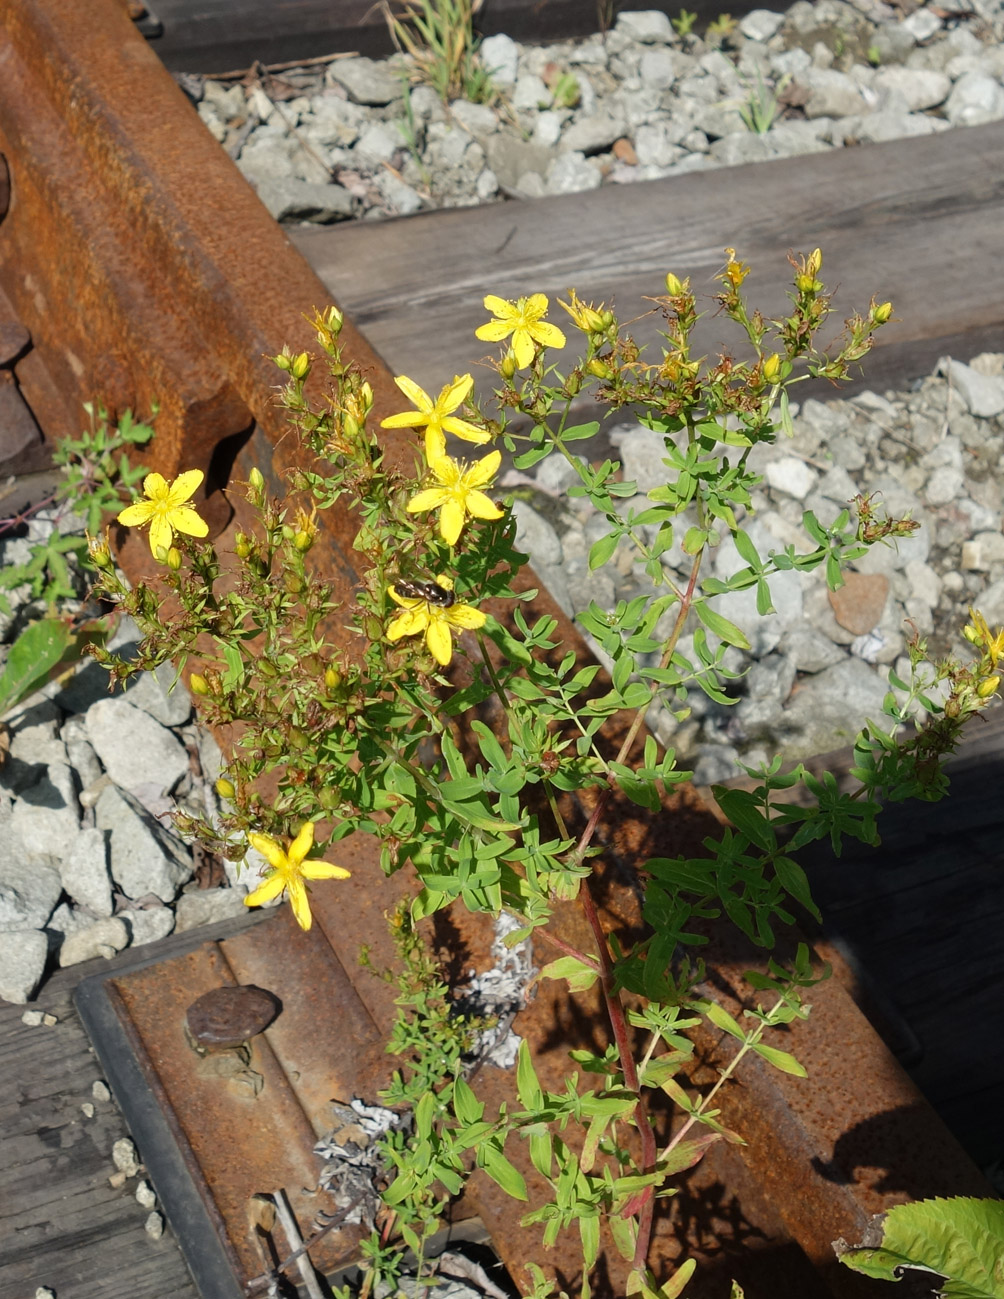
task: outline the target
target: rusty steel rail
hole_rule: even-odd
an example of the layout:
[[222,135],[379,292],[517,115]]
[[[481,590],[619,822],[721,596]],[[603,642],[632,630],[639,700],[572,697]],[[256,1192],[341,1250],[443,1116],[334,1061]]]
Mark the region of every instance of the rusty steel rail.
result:
[[[325,289],[267,213],[133,26],[119,0],[0,0],[0,319],[20,323],[20,341],[0,368],[50,440],[77,429],[83,400],[144,414],[160,403],[150,461],[167,476],[195,466],[207,472],[202,508],[226,551],[236,528],[249,524],[225,487],[257,465],[277,492],[299,453],[273,400],[275,371],[268,359],[287,341],[301,347],[308,339],[302,315],[325,302]],[[377,965],[391,959],[383,917],[409,881],[382,877],[372,842],[357,837],[340,844],[340,859],[354,874],[337,889],[316,891],[316,929],[300,934],[286,910],[240,934],[169,960],[111,974],[105,994],[134,1062],[119,1099],[136,1106],[132,1083],[145,1085],[178,1149],[237,1294],[262,1269],[258,1230],[247,1214],[251,1197],[285,1187],[302,1225],[318,1202],[304,1192],[317,1178],[310,1148],[328,1120],[328,1101],[374,1096],[387,1072],[381,1046],[393,1008],[388,987],[357,969],[358,946],[369,942]],[[859,1237],[870,1215],[904,1198],[898,1179],[840,1164],[840,1149],[890,1116],[889,1167],[910,1154],[911,1182],[928,1193],[981,1192],[982,1181],[856,1009],[846,988],[836,981],[818,989],[811,1018],[790,1036],[812,1080],[805,1084],[745,1067],[725,1100],[728,1122],[751,1139],[748,1155],[717,1149],[694,1173],[657,1231],[656,1268],[689,1251],[717,1266],[784,1294],[853,1296],[860,1280],[832,1263],[830,1240]],[[201,1071],[184,1033],[185,1010],[203,992],[232,984],[257,984],[281,999],[282,1014],[248,1049],[257,1092]],[[545,984],[516,1026],[539,1050],[543,1085],[562,1090],[569,1046],[592,1038],[589,1017],[571,1020],[555,985]],[[681,791],[653,826],[628,806],[611,806],[600,829],[612,853],[636,854],[659,833],[700,839],[712,827],[694,792]],[[464,1204],[483,1219],[515,1276],[533,1245],[498,1188],[478,1175]],[[355,582],[350,522],[332,510],[314,553],[348,600]],[[349,321],[342,338],[375,387],[377,421],[391,410],[392,376]],[[457,916],[450,942],[463,944],[467,965],[483,961],[489,945],[482,918]],[[331,1232],[318,1248],[322,1267],[342,1262],[355,1244],[352,1232]],[[134,580],[150,566],[144,541],[119,538],[121,562]],[[476,1084],[490,1105],[510,1095],[512,1079],[486,1068]],[[623,1293],[624,1267],[608,1249],[596,1295]],[[634,900],[611,885],[604,897],[608,918],[633,918]],[[196,1228],[181,1209],[167,1207],[183,1245],[191,1253]],[[583,647],[574,628],[543,594],[537,608],[554,614],[566,643]],[[739,977],[734,955],[723,952],[715,977],[727,989]],[[544,1257],[572,1282],[575,1250]],[[585,921],[567,906],[558,921],[574,939]],[[710,1039],[700,1044],[709,1062],[723,1046]]]

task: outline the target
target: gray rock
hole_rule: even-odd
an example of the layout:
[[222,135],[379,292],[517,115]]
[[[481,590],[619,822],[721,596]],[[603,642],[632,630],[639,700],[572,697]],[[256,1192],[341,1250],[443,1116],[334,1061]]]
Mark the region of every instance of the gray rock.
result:
[[510,189],[518,186],[521,177],[528,173],[545,174],[553,158],[550,150],[521,139],[508,131],[503,130],[486,140],[485,149],[488,164],[497,177],[500,185]]
[[[941,580],[936,571],[928,564],[911,559],[905,566],[906,583],[910,595],[917,598],[930,608],[937,607],[941,597]],[[1004,558],[1004,549],[1001,556]]]
[[983,418],[990,418],[1004,413],[1004,377],[984,374],[963,363],[949,359],[942,366],[954,388],[960,393],[972,415]]
[[[335,94],[330,93],[322,96],[315,96],[312,101],[311,112],[300,124],[300,134],[314,145],[324,147],[350,148],[358,138],[361,127],[367,119],[365,111],[362,107]],[[415,111],[413,91],[413,111]]]
[[775,491],[798,500],[804,500],[816,483],[818,476],[815,470],[797,457],[784,456],[770,462],[767,466],[765,476],[770,487]]
[[67,759],[65,747],[59,735],[60,710],[49,700],[43,699],[11,715],[7,720],[11,733],[9,757],[34,765],[47,765],[53,762],[65,763]]
[[760,658],[776,649],[785,631],[802,617],[803,603],[802,588],[799,576],[796,572],[790,571],[772,575],[768,581],[776,614],[761,618],[756,607],[756,587],[751,587],[716,597],[714,608],[741,629],[748,638],[753,656]]
[[102,767],[87,737],[86,722],[82,716],[74,716],[67,719],[62,729],[62,738],[70,764],[75,772],[81,789],[86,789],[102,776]]
[[17,835],[27,853],[60,857],[68,851],[78,831],[79,825],[79,809],[72,771],[67,763],[52,763],[35,783],[22,791],[13,806],[10,823],[11,831]]
[[[574,466],[567,461],[563,455],[553,453],[536,468],[536,480],[539,487],[550,495],[563,495],[569,486],[580,483],[580,478]],[[577,457],[580,463],[586,463],[583,457]]]
[[[41,929],[49,919],[62,893],[62,884],[54,859],[28,854],[22,849],[16,834],[8,829],[4,836],[4,853],[0,863],[0,933],[32,929]],[[6,937],[0,944],[1,949],[7,942]]]
[[598,168],[580,152],[566,152],[557,157],[550,167],[545,178],[546,189],[549,194],[562,194],[582,192],[599,187],[602,182],[602,176]]
[[129,704],[146,712],[162,725],[168,727],[180,726],[188,722],[192,714],[192,702],[184,685],[171,663],[164,663],[153,671],[138,674],[126,695]]
[[477,104],[464,100],[455,100],[450,105],[450,110],[455,120],[469,133],[479,139],[494,134],[498,128],[499,122],[496,114],[488,105]]
[[237,161],[237,166],[246,179],[257,188],[295,177],[293,154],[299,146],[295,139],[273,135],[246,144]]
[[792,664],[798,672],[814,674],[834,665],[844,659],[846,653],[831,640],[811,625],[804,623],[791,625],[778,643],[778,649]]
[[517,549],[526,551],[530,556],[533,565],[543,564],[558,565],[562,560],[561,543],[553,526],[532,508],[527,502],[517,499],[513,505],[513,514],[517,522],[517,528],[515,542]]
[[967,542],[963,543],[962,550],[961,567],[967,571],[986,571],[998,564],[1004,563],[1004,536],[998,531],[979,533]]
[[750,41],[765,43],[778,31],[784,21],[784,14],[765,9],[754,9],[739,21],[739,31]]
[[825,472],[819,482],[816,489],[821,495],[843,507],[848,506],[859,492],[859,488],[846,470],[838,465]]
[[830,68],[810,68],[799,75],[799,80],[809,91],[809,97],[805,107],[806,116],[810,118],[829,117],[837,118],[853,116],[865,112],[868,107],[855,82],[846,74]]
[[175,907],[176,931],[180,932],[233,917],[248,912],[242,901],[247,892],[243,886],[190,891],[182,894]]
[[723,166],[735,166],[764,161],[776,156],[775,151],[767,136],[748,132],[742,133],[738,132],[713,141],[710,147],[710,157]]
[[480,50],[482,65],[487,69],[492,80],[496,86],[503,89],[514,85],[517,75],[519,56],[519,46],[508,36],[500,33],[485,38],[481,43]]
[[698,745],[692,779],[694,786],[708,786],[726,781],[739,774],[739,753],[733,746],[720,744],[705,744]]
[[422,209],[426,204],[421,195],[392,172],[382,168],[375,176],[375,184],[381,195],[392,210],[402,215],[410,215]]
[[635,481],[639,492],[646,493],[669,482],[670,470],[666,463],[666,450],[663,436],[640,425],[617,425],[608,435],[610,443],[618,448],[625,481]]
[[942,28],[942,20],[928,8],[918,8],[909,14],[897,25],[899,30],[907,33],[915,42],[920,43],[930,39]]
[[668,14],[659,10],[620,12],[616,17],[615,32],[631,41],[647,44],[671,44],[676,38]]
[[848,123],[854,123],[847,129],[847,137],[858,143],[879,143],[912,137],[931,135],[946,125],[937,119],[920,114],[904,112],[892,111],[879,111],[854,119],[844,119]]
[[95,828],[84,828],[79,831],[67,855],[60,861],[59,872],[64,890],[77,904],[98,917],[111,916],[113,909],[112,890],[108,867],[108,845],[106,831]]
[[708,104],[699,108],[693,117],[693,126],[699,129],[712,140],[733,134],[748,134],[748,129],[737,106],[734,102]]
[[64,940],[59,952],[59,963],[62,968],[100,957],[109,959],[128,945],[129,935],[125,924],[120,917],[109,917],[68,934]]
[[353,155],[366,167],[375,168],[384,162],[390,161],[403,146],[403,138],[399,129],[392,123],[372,122],[363,129],[353,149]]
[[881,709],[887,687],[875,671],[859,658],[849,657],[811,677],[806,678],[794,693],[784,715],[784,723],[790,735],[798,735],[802,754],[828,752],[852,743],[865,720],[871,718],[881,718]]
[[193,874],[188,851],[152,817],[124,790],[109,785],[102,793],[95,807],[97,824],[100,829],[111,831],[110,870],[114,879],[128,898],[141,898],[150,892],[165,902],[172,901],[181,887]]
[[344,60],[337,60],[330,64],[326,74],[329,80],[342,86],[348,93],[351,99],[358,104],[384,106],[402,97],[402,77],[388,69],[386,65],[367,58],[358,57]]
[[951,89],[951,79],[942,72],[901,67],[881,67],[876,74],[873,87],[881,92],[894,91],[904,99],[911,112],[918,112],[938,106],[946,99]]
[[964,494],[964,477],[961,469],[953,465],[943,465],[934,469],[927,480],[924,491],[927,502],[934,507],[948,504]]
[[674,140],[677,133],[670,122],[658,121],[637,126],[633,133],[633,143],[639,167],[670,167],[681,158],[684,149]]
[[170,791],[189,770],[189,760],[186,751],[173,733],[162,726],[147,713],[132,706],[125,698],[100,700],[91,706],[86,715],[88,736],[103,765],[115,783],[127,789],[154,784],[161,790]]
[[146,909],[130,909],[121,911],[118,916],[128,928],[131,946],[139,946],[162,939],[173,931],[175,922],[174,911],[169,907],[154,907]]
[[624,116],[620,113],[607,109],[577,118],[564,132],[561,139],[560,147],[564,152],[575,151],[587,155],[608,151],[616,140],[625,134],[627,126]]
[[355,200],[349,191],[337,184],[309,182],[290,177],[279,181],[260,182],[257,186],[258,196],[273,218],[280,221],[294,218],[319,224],[324,224],[352,216],[355,209]]
[[944,113],[952,126],[971,126],[998,120],[1004,116],[1004,87],[993,77],[974,71],[965,74],[956,82],[944,106]]
[[32,997],[43,975],[48,955],[48,938],[40,930],[28,929],[6,933],[0,945],[0,999],[17,1004],[24,1004]]
[[678,65],[675,53],[666,47],[647,50],[642,54],[639,64],[638,74],[643,86],[662,91],[668,90],[673,84],[676,78]]
[[539,108],[549,107],[551,101],[551,94],[543,80],[535,74],[527,72],[521,72],[512,91],[512,106],[518,111],[535,111]]

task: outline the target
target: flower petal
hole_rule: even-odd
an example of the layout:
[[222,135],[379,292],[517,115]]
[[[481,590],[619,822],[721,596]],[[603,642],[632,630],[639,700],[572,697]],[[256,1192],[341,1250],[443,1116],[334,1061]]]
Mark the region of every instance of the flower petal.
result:
[[467,398],[473,388],[473,376],[469,373],[462,376],[455,376],[452,383],[444,386],[436,403],[440,410],[449,411],[457,409]]
[[442,429],[465,440],[481,444],[488,442],[491,436],[486,430],[478,428],[469,422],[455,416],[447,416],[442,419],[441,424]]
[[158,558],[158,550],[162,549],[166,551],[171,546],[173,538],[173,530],[167,518],[162,513],[152,516],[149,537],[150,548],[154,558]]
[[440,534],[445,542],[451,546],[455,545],[462,531],[466,515],[464,505],[457,499],[450,497],[445,500],[440,514],[439,525]]
[[314,840],[314,823],[308,820],[301,827],[296,837],[292,842],[286,854],[290,866],[298,868],[312,847]]
[[501,518],[504,512],[495,505],[488,496],[477,490],[467,491],[465,498],[465,505],[467,513],[474,517],[486,520],[492,520]]
[[496,316],[502,318],[508,316],[510,317],[515,314],[515,309],[514,304],[495,295],[487,295],[483,301],[484,308]]
[[470,466],[465,477],[465,484],[474,487],[480,487],[488,483],[498,470],[501,464],[501,455],[500,451],[494,451]]
[[144,477],[143,488],[144,494],[150,499],[156,501],[166,499],[169,490],[167,482],[159,472],[153,472]]
[[429,411],[413,410],[392,415],[381,421],[380,428],[397,428],[416,427],[427,423],[429,419]]
[[301,930],[307,931],[311,928],[312,918],[306,889],[299,877],[290,881],[288,888],[288,898],[295,918]]
[[279,871],[273,871],[268,874],[254,891],[246,895],[243,900],[245,906],[261,906],[271,901],[280,895],[285,887],[285,879]]
[[406,508],[409,513],[423,512],[437,508],[448,499],[447,494],[442,487],[436,487],[423,490],[416,494],[407,504]]
[[444,613],[449,624],[460,629],[471,630],[477,629],[484,625],[486,618],[486,614],[480,610],[465,604],[456,604]]
[[482,341],[497,342],[503,340],[513,330],[514,326],[512,321],[493,320],[475,329],[475,336]]
[[269,863],[275,870],[288,868],[288,862],[286,854],[278,842],[271,837],[259,832],[249,832],[248,839],[251,844]]
[[547,313],[549,302],[547,296],[541,293],[537,293],[527,297],[524,311],[525,317],[534,317],[538,318]]
[[452,639],[449,626],[444,618],[440,615],[431,619],[426,635],[426,643],[433,656],[441,666],[448,666],[452,657]]
[[204,537],[208,535],[208,525],[199,515],[194,508],[183,506],[172,509],[169,515],[169,523],[176,531],[197,537]]
[[125,526],[132,527],[143,525],[149,521],[156,508],[155,503],[147,500],[140,500],[126,507],[117,515],[117,521]]
[[350,878],[351,872],[345,868],[323,861],[312,861],[303,863],[301,871],[303,877],[311,880],[334,879]]
[[[446,441],[440,426],[429,424],[426,430],[425,439],[425,453],[428,464],[432,466],[446,454]],[[463,422],[454,420],[451,416],[444,423]]]
[[423,601],[422,607],[408,610],[394,618],[389,625],[386,633],[387,639],[393,642],[404,637],[418,634],[424,631],[429,623],[429,612]]
[[513,350],[518,368],[526,368],[531,364],[536,350],[529,331],[523,327],[515,331],[513,335]]
[[530,327],[529,333],[540,345],[556,348],[563,348],[566,344],[566,338],[562,331],[556,326],[548,322],[538,321]]
[[403,376],[395,376],[394,382],[404,394],[419,410],[427,413],[432,410],[434,404],[430,396],[410,378]]
[[179,506],[188,501],[201,484],[204,478],[203,471],[196,469],[181,473],[171,484],[167,495],[169,503],[173,506]]

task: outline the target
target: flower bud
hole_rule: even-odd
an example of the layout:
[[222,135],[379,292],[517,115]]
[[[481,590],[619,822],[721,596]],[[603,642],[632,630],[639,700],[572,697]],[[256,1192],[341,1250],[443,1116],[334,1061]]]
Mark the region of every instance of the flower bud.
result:
[[287,354],[283,353],[273,357],[273,361],[278,368],[285,372],[289,372],[291,367],[291,359]]
[[109,567],[111,563],[111,555],[106,536],[94,537],[88,536],[87,540],[89,557],[93,565],[99,569]]
[[671,296],[677,296],[683,292],[683,284],[677,276],[671,272],[666,274],[665,283],[667,293]]
[[589,373],[602,380],[609,380],[613,375],[613,371],[607,362],[599,358],[593,358],[587,364],[586,368]]
[[192,673],[189,678],[189,688],[192,693],[199,696],[207,696],[210,692],[210,686],[205,676],[197,673]]
[[294,547],[300,552],[305,553],[310,549],[314,541],[314,533],[307,530],[302,530],[295,533],[293,540]]
[[255,497],[260,497],[265,487],[264,479],[259,469],[255,467],[250,470],[248,485]]
[[284,584],[285,589],[289,595],[298,595],[304,590],[304,581],[296,574],[291,572],[286,574]]
[[994,694],[999,688],[1001,681],[1000,675],[994,675],[983,680],[977,687],[976,693],[981,699],[985,699]]
[[169,568],[176,572],[180,569],[182,562],[182,557],[181,552],[173,546],[168,549],[166,556],[166,562]]
[[246,559],[252,554],[253,548],[251,541],[244,533],[238,532],[235,537],[235,552],[238,557],[242,559]]
[[887,301],[874,307],[871,312],[871,316],[873,321],[878,324],[885,324],[891,317],[893,307],[891,301]]
[[324,681],[326,688],[330,691],[337,690],[342,683],[343,678],[341,673],[336,669],[330,666],[325,670],[324,677]]
[[517,364],[515,356],[511,348],[502,359],[499,366],[500,372],[504,378],[511,379],[515,373],[517,368]]
[[780,376],[781,366],[779,354],[775,353],[765,359],[763,365],[763,375],[766,381],[772,384],[777,382]]
[[215,790],[220,797],[226,799],[234,799],[236,792],[236,788],[232,782],[224,777],[219,777],[215,783]]
[[372,408],[374,401],[374,396],[372,388],[368,381],[364,381],[360,387],[359,392],[360,404],[367,415]]
[[822,265],[823,256],[820,248],[817,247],[808,258],[806,264],[806,271],[814,277],[818,275]]
[[983,641],[978,629],[971,624],[966,624],[963,629],[962,633],[965,639],[974,645],[980,645]]
[[293,377],[299,380],[305,378],[310,369],[310,358],[307,352],[304,351],[297,355],[292,362],[290,368]]

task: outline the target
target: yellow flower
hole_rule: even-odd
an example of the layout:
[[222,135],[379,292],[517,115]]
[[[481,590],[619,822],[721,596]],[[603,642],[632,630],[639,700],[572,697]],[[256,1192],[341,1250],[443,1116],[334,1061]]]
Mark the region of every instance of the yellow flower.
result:
[[122,510],[117,517],[118,522],[130,528],[150,522],[149,542],[152,554],[158,558],[170,548],[175,531],[198,537],[205,537],[208,533],[208,526],[193,508],[185,504],[202,483],[205,474],[200,470],[191,470],[181,474],[169,485],[161,474],[155,472],[146,476],[142,487],[147,500],[138,501]]
[[1004,657],[1004,628],[999,628],[996,635],[991,632],[983,615],[977,610],[970,608],[971,624],[966,626],[963,633],[967,639],[973,644],[984,649],[990,660],[991,666],[995,668],[999,660]]
[[245,906],[260,906],[286,891],[297,923],[305,931],[311,928],[312,919],[304,880],[341,879],[350,877],[350,871],[324,861],[304,861],[314,842],[314,823],[307,821],[286,850],[270,836],[256,832],[249,833],[248,838],[252,846],[265,857],[271,867],[258,887],[244,898]]
[[486,621],[486,614],[471,606],[452,602],[452,580],[445,576],[438,576],[435,583],[445,593],[442,602],[422,596],[408,597],[399,594],[392,585],[388,589],[390,596],[404,611],[393,619],[387,630],[387,638],[393,642],[405,636],[424,634],[429,651],[441,666],[448,666],[452,657],[452,630],[473,630],[481,627]]
[[468,516],[489,520],[501,518],[503,513],[479,488],[488,484],[501,464],[501,452],[495,451],[469,467],[445,455],[432,462],[431,470],[440,485],[422,490],[408,502],[407,509],[411,514],[441,508],[439,530],[443,539],[451,546],[456,544]]
[[725,249],[728,261],[725,269],[718,278],[728,282],[734,290],[738,289],[750,272],[750,267],[737,259],[735,248],[729,247]]
[[602,311],[591,304],[585,304],[578,297],[574,288],[568,290],[571,301],[567,303],[559,300],[559,304],[571,317],[577,328],[586,333],[593,333],[603,331],[604,323]]
[[468,397],[473,387],[473,378],[471,374],[455,377],[452,383],[444,386],[435,402],[423,389],[405,376],[394,377],[396,385],[414,405],[416,409],[391,416],[381,422],[381,427],[388,428],[426,427],[425,443],[427,460],[431,464],[446,453],[445,433],[451,433],[463,439],[480,444],[490,441],[489,433],[452,414]]
[[483,341],[498,342],[512,334],[512,348],[519,368],[525,368],[531,364],[535,353],[535,344],[545,347],[563,348],[566,342],[564,334],[555,326],[542,320],[548,309],[548,298],[539,293],[526,298],[520,298],[514,303],[490,294],[484,298],[484,307],[496,317],[475,331],[476,337]]

